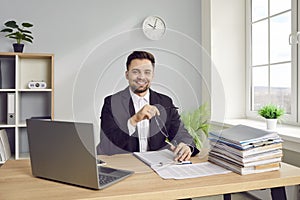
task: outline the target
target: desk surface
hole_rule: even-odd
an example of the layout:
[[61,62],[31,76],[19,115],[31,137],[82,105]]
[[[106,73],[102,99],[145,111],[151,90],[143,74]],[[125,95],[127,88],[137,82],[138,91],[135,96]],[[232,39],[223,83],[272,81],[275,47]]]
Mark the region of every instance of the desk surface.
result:
[[[117,155],[113,156],[102,156],[101,158],[107,162],[108,166],[132,170],[137,173],[120,182],[102,190],[92,190],[32,177],[29,160],[8,160],[0,169],[0,199],[8,200],[13,199],[60,199],[64,200],[69,199],[105,199],[109,200],[120,199],[129,199],[133,200],[142,199],[179,199],[191,197],[197,197],[231,193],[283,186],[296,185],[300,184],[300,168],[283,163],[281,169],[277,171],[242,176],[235,173],[231,173],[223,175],[218,175],[191,179],[179,180],[163,180],[147,166],[131,155]],[[195,162],[200,161],[197,157],[192,159]]]

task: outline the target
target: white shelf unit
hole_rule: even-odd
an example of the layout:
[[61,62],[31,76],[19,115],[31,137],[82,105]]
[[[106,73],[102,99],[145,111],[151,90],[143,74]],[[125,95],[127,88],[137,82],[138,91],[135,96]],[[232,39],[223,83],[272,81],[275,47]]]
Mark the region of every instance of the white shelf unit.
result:
[[[54,115],[53,101],[54,87],[53,77],[54,67],[54,54],[16,53],[0,53],[0,129],[6,129],[10,144],[12,153],[16,159],[29,158],[29,153],[26,123],[26,119],[33,117],[49,117],[53,119]],[[12,92],[15,96],[14,108],[15,114],[15,122],[12,124],[8,124],[7,119],[7,94]],[[46,82],[47,86],[45,89],[29,89],[27,84],[31,81],[42,81]]]

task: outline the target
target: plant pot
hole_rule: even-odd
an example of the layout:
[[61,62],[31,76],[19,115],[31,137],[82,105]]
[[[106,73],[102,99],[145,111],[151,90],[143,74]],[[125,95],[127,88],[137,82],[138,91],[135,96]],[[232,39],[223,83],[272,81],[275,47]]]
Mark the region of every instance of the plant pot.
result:
[[277,119],[266,119],[267,127],[268,130],[275,130],[277,126]]
[[14,52],[18,52],[22,53],[23,52],[24,44],[21,44],[15,43],[13,44]]

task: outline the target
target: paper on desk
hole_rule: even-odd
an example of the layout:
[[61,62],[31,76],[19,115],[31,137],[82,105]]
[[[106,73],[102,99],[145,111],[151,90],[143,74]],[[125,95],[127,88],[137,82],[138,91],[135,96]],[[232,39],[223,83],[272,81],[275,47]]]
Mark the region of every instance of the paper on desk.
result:
[[209,162],[204,162],[202,163],[191,164],[183,165],[177,165],[175,164],[162,166],[156,165],[157,166],[153,165],[151,167],[158,175],[164,179],[181,179],[194,178],[213,175],[230,173],[231,171],[228,170]]

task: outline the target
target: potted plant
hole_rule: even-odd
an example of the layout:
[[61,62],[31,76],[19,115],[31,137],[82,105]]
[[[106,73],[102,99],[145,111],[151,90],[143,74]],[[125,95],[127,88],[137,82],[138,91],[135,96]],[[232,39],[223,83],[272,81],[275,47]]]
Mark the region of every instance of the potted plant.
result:
[[193,138],[196,146],[199,150],[201,149],[200,153],[207,153],[208,151],[208,146],[205,152],[205,145],[207,145],[207,139],[210,126],[209,127],[210,112],[209,112],[207,104],[203,104],[198,107],[198,108],[191,112],[183,112],[181,115],[181,119],[185,127],[189,133]]
[[279,107],[279,106],[272,104],[267,104],[258,110],[258,114],[264,118],[266,119],[267,125],[267,129],[273,130],[276,129],[276,125],[279,118],[284,115],[285,112],[284,109]]
[[33,41],[33,39],[32,32],[26,29],[33,27],[33,24],[27,22],[23,22],[21,25],[21,26],[17,24],[17,22],[13,20],[10,21],[8,21],[4,24],[6,28],[2,29],[1,32],[4,32],[8,34],[4,37],[6,37],[17,40],[15,41],[17,42],[13,44],[14,50],[16,52],[23,52],[23,51],[24,44],[20,42],[25,41],[32,43]]

